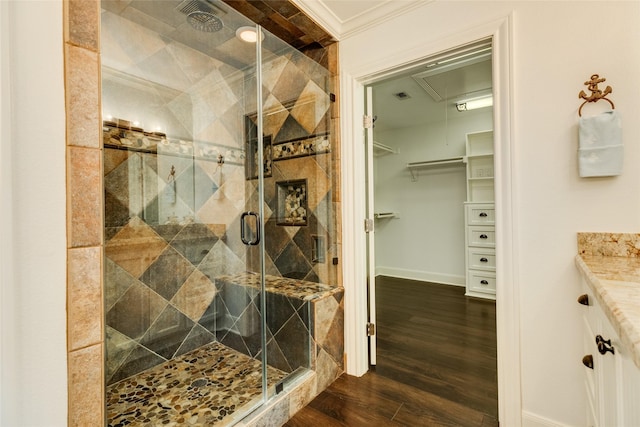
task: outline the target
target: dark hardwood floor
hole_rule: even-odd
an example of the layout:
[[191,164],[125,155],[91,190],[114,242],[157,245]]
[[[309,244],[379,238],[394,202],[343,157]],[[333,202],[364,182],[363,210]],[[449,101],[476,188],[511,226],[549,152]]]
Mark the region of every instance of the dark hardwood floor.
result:
[[464,297],[464,288],[388,277],[377,277],[376,282],[378,353],[377,366],[360,378],[343,375],[284,425],[288,427],[379,426],[469,426],[498,427],[497,411],[496,319],[494,302]]

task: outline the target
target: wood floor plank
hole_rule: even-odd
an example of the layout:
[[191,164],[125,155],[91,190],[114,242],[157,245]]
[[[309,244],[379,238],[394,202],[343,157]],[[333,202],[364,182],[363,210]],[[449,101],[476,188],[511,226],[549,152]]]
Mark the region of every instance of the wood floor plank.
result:
[[339,426],[459,426],[498,427],[497,414],[497,380],[495,302],[464,297],[464,288],[396,278],[378,277],[376,281],[378,352],[378,365],[360,378],[343,375],[287,423],[287,427],[308,426],[334,427]]

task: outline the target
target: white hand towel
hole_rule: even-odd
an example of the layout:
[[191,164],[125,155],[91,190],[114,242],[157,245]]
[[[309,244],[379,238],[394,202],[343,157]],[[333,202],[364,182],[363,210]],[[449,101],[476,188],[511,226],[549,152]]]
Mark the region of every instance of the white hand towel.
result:
[[578,152],[580,177],[596,177],[621,175],[623,160],[623,150],[621,126],[621,118],[618,112],[613,110],[589,117],[581,117],[579,121],[579,147]]

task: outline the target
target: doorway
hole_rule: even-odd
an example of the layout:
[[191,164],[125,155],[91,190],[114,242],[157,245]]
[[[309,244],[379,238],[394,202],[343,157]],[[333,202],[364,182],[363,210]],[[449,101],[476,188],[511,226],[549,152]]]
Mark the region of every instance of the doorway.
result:
[[366,112],[371,115],[371,126],[367,126],[367,216],[374,222],[368,233],[369,322],[375,326],[376,333],[369,337],[370,361],[377,373],[477,411],[492,419],[497,418],[497,390],[496,367],[494,181],[493,177],[492,40],[487,38],[430,57],[415,66],[386,76],[366,88]]
[[519,313],[520,309],[517,255],[517,236],[518,218],[516,185],[514,181],[513,161],[515,146],[512,136],[512,77],[512,17],[504,17],[422,45],[399,51],[393,57],[344,68],[341,78],[342,105],[341,116],[342,141],[353,141],[342,145],[341,153],[343,197],[354,202],[343,204],[343,229],[342,252],[344,256],[343,271],[345,293],[353,296],[345,301],[345,332],[346,370],[349,375],[362,376],[369,368],[367,327],[366,242],[363,220],[366,216],[365,183],[362,178],[365,174],[364,133],[359,125],[365,112],[363,103],[365,86],[403,69],[407,69],[438,52],[445,52],[453,46],[461,46],[472,41],[491,37],[493,44],[493,88],[494,102],[495,178],[496,216],[500,219],[496,225],[496,255],[499,261],[496,267],[496,298],[499,414],[500,422],[518,427],[522,421]]

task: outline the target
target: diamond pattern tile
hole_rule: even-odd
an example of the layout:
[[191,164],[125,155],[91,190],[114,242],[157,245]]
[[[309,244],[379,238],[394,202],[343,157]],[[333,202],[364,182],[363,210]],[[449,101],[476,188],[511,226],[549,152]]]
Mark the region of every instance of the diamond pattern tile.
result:
[[140,339],[147,331],[152,324],[167,305],[168,302],[138,281],[129,288],[107,313],[106,318],[106,324],[121,333],[134,340]]
[[157,257],[166,247],[167,243],[139,218],[135,217],[107,243],[105,247],[105,255],[136,278],[139,278],[142,273],[154,262]]
[[320,122],[324,117],[330,105],[327,93],[312,81],[308,81],[307,84],[291,110],[291,116],[295,118],[298,123],[310,134],[314,132]]
[[140,344],[166,359],[171,359],[190,332],[195,323],[174,307],[168,304],[153,324],[147,331],[140,341]]
[[197,223],[186,225],[175,237],[170,244],[195,266],[198,266],[211,250],[218,239],[216,235],[212,233],[206,225]]
[[[157,153],[105,148],[105,294],[107,329],[108,381],[112,383],[216,340],[255,358],[260,354],[260,300],[254,288],[216,284],[217,277],[259,269],[260,255],[257,248],[241,244],[239,216],[246,210],[258,210],[257,180],[247,180],[243,163],[246,140],[255,132],[255,77],[248,68],[244,76],[233,67],[255,56],[253,49],[233,41],[213,49],[210,34],[197,34],[195,50],[179,42],[188,35],[181,29],[175,31],[175,41],[107,11],[103,12],[104,28],[120,28],[103,34],[104,62],[118,78],[105,81],[104,105],[123,120],[141,120],[145,129],[160,123],[173,138],[166,144],[157,144]],[[265,179],[265,263],[268,274],[300,278],[320,282],[328,280],[329,269],[312,269],[311,257],[314,234],[326,236],[334,232],[331,195],[331,155],[308,152],[302,158],[278,159],[271,164],[272,177]],[[329,130],[330,106],[325,88],[330,80],[322,67],[293,50],[263,64],[264,130],[276,145]],[[289,372],[310,360],[287,346],[309,347],[309,304],[297,298],[267,296],[268,313],[267,352],[271,364]],[[308,179],[309,225],[304,227],[285,227],[274,224],[277,213],[276,181]],[[117,133],[105,133],[105,144],[120,144]],[[140,13],[162,14],[140,3]],[[126,75],[132,76],[133,85],[117,83]],[[220,169],[216,159],[218,152],[227,160]],[[203,53],[221,54],[226,64]],[[340,324],[332,323],[325,335],[331,335]],[[340,349],[327,343],[327,349],[332,355]]]
[[194,270],[193,265],[172,247],[168,247],[147,270],[141,275],[140,280],[157,293],[167,300],[171,300]]
[[171,301],[180,311],[188,316],[194,323],[198,321],[214,299],[216,292],[216,287],[209,278],[196,269],[189,277],[180,288]]

